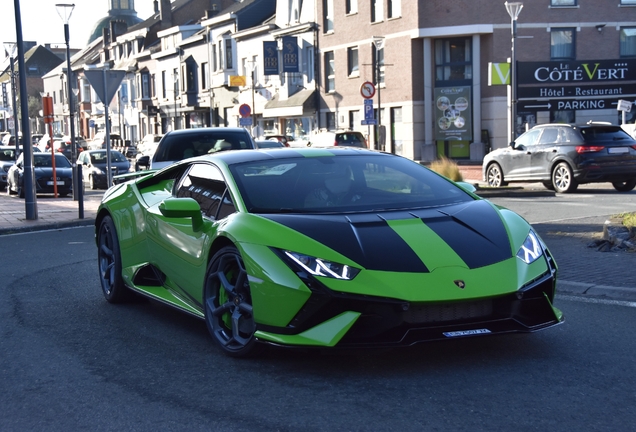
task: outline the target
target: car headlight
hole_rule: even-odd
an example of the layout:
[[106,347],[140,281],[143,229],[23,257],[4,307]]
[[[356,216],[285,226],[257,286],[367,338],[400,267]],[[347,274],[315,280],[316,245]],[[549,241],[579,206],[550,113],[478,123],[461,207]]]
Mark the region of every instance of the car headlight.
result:
[[361,270],[342,264],[290,251],[284,251],[284,254],[306,271],[312,275],[347,280],[352,280]]
[[542,256],[543,252],[543,248],[536,234],[531,230],[528,235],[519,249],[516,255],[519,258],[527,264],[530,264],[535,261]]

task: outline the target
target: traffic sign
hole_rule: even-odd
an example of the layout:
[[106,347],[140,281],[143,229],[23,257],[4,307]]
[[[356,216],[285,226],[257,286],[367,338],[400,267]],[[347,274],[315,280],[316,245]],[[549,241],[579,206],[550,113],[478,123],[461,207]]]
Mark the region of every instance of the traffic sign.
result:
[[375,118],[367,120],[365,119],[361,120],[361,125],[377,125],[377,122]]
[[617,105],[617,110],[620,111],[628,112],[628,114],[631,110],[632,102],[630,101],[619,99]]
[[122,70],[89,69],[84,71],[84,74],[91,86],[97,94],[103,104],[109,105],[113,98],[126,74],[126,72]]
[[373,103],[374,102],[370,99],[366,99],[362,102],[364,102],[364,120],[370,120],[374,118]]
[[244,127],[247,126],[252,126],[253,123],[252,118],[251,116],[247,117],[243,117],[239,119],[239,125]]
[[374,97],[376,90],[375,85],[371,82],[367,81],[362,84],[360,88],[360,92],[363,98],[368,99],[370,99]]
[[240,105],[239,110],[239,114],[243,117],[247,117],[251,115],[251,107],[247,104],[243,103],[245,104]]

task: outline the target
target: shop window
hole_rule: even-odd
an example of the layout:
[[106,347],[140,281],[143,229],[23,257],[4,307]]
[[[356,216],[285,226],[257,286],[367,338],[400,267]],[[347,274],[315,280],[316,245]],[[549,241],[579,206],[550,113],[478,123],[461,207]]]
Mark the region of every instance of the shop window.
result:
[[575,29],[571,28],[562,28],[560,29],[551,29],[551,60],[568,60],[575,59]]
[[444,82],[445,85],[464,84],[470,84],[472,81],[472,38],[452,38],[450,39],[439,39],[435,41],[435,52],[436,82]]

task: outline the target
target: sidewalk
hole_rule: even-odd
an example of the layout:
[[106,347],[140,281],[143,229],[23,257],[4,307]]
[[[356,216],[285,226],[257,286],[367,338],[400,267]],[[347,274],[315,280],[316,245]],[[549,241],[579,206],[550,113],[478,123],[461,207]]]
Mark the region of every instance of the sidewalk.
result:
[[25,199],[21,199],[14,195],[10,196],[4,191],[0,195],[0,235],[22,232],[38,231],[39,230],[92,225],[94,221],[99,204],[104,191],[91,191],[86,193],[83,198],[83,218],[80,218],[80,201],[74,201],[73,197],[57,198],[46,195],[37,196],[35,207],[37,219],[27,220]]

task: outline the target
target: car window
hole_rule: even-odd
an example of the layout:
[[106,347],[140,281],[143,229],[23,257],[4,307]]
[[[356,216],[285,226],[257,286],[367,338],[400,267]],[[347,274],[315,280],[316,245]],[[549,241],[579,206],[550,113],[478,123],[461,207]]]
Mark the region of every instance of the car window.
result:
[[521,145],[526,146],[534,145],[538,138],[541,132],[541,129],[532,129],[525,133],[515,140],[515,145],[517,146]]
[[365,147],[364,140],[363,136],[359,133],[352,132],[346,133],[336,134],[336,143],[339,145],[348,146]]
[[8,150],[4,150],[0,151],[0,160],[5,161],[13,161],[15,152],[14,150],[6,149]]
[[218,130],[184,134],[167,134],[160,142],[154,157],[154,162],[175,161],[179,161],[187,158],[204,155],[220,151],[234,149],[234,150],[254,148],[247,132],[237,131],[228,131],[220,129]]
[[554,144],[559,142],[559,134],[557,128],[549,127],[545,127],[547,128],[543,128],[543,131],[539,139],[538,144]]
[[633,139],[621,128],[616,126],[594,126],[596,127],[582,128],[581,127],[580,132],[586,142],[610,141],[631,140]]
[[224,196],[227,188],[220,171],[214,166],[209,164],[199,163],[193,165],[181,178],[176,187],[176,197],[190,197],[196,200],[199,204],[204,215],[211,219],[222,218],[236,211],[229,195]]

